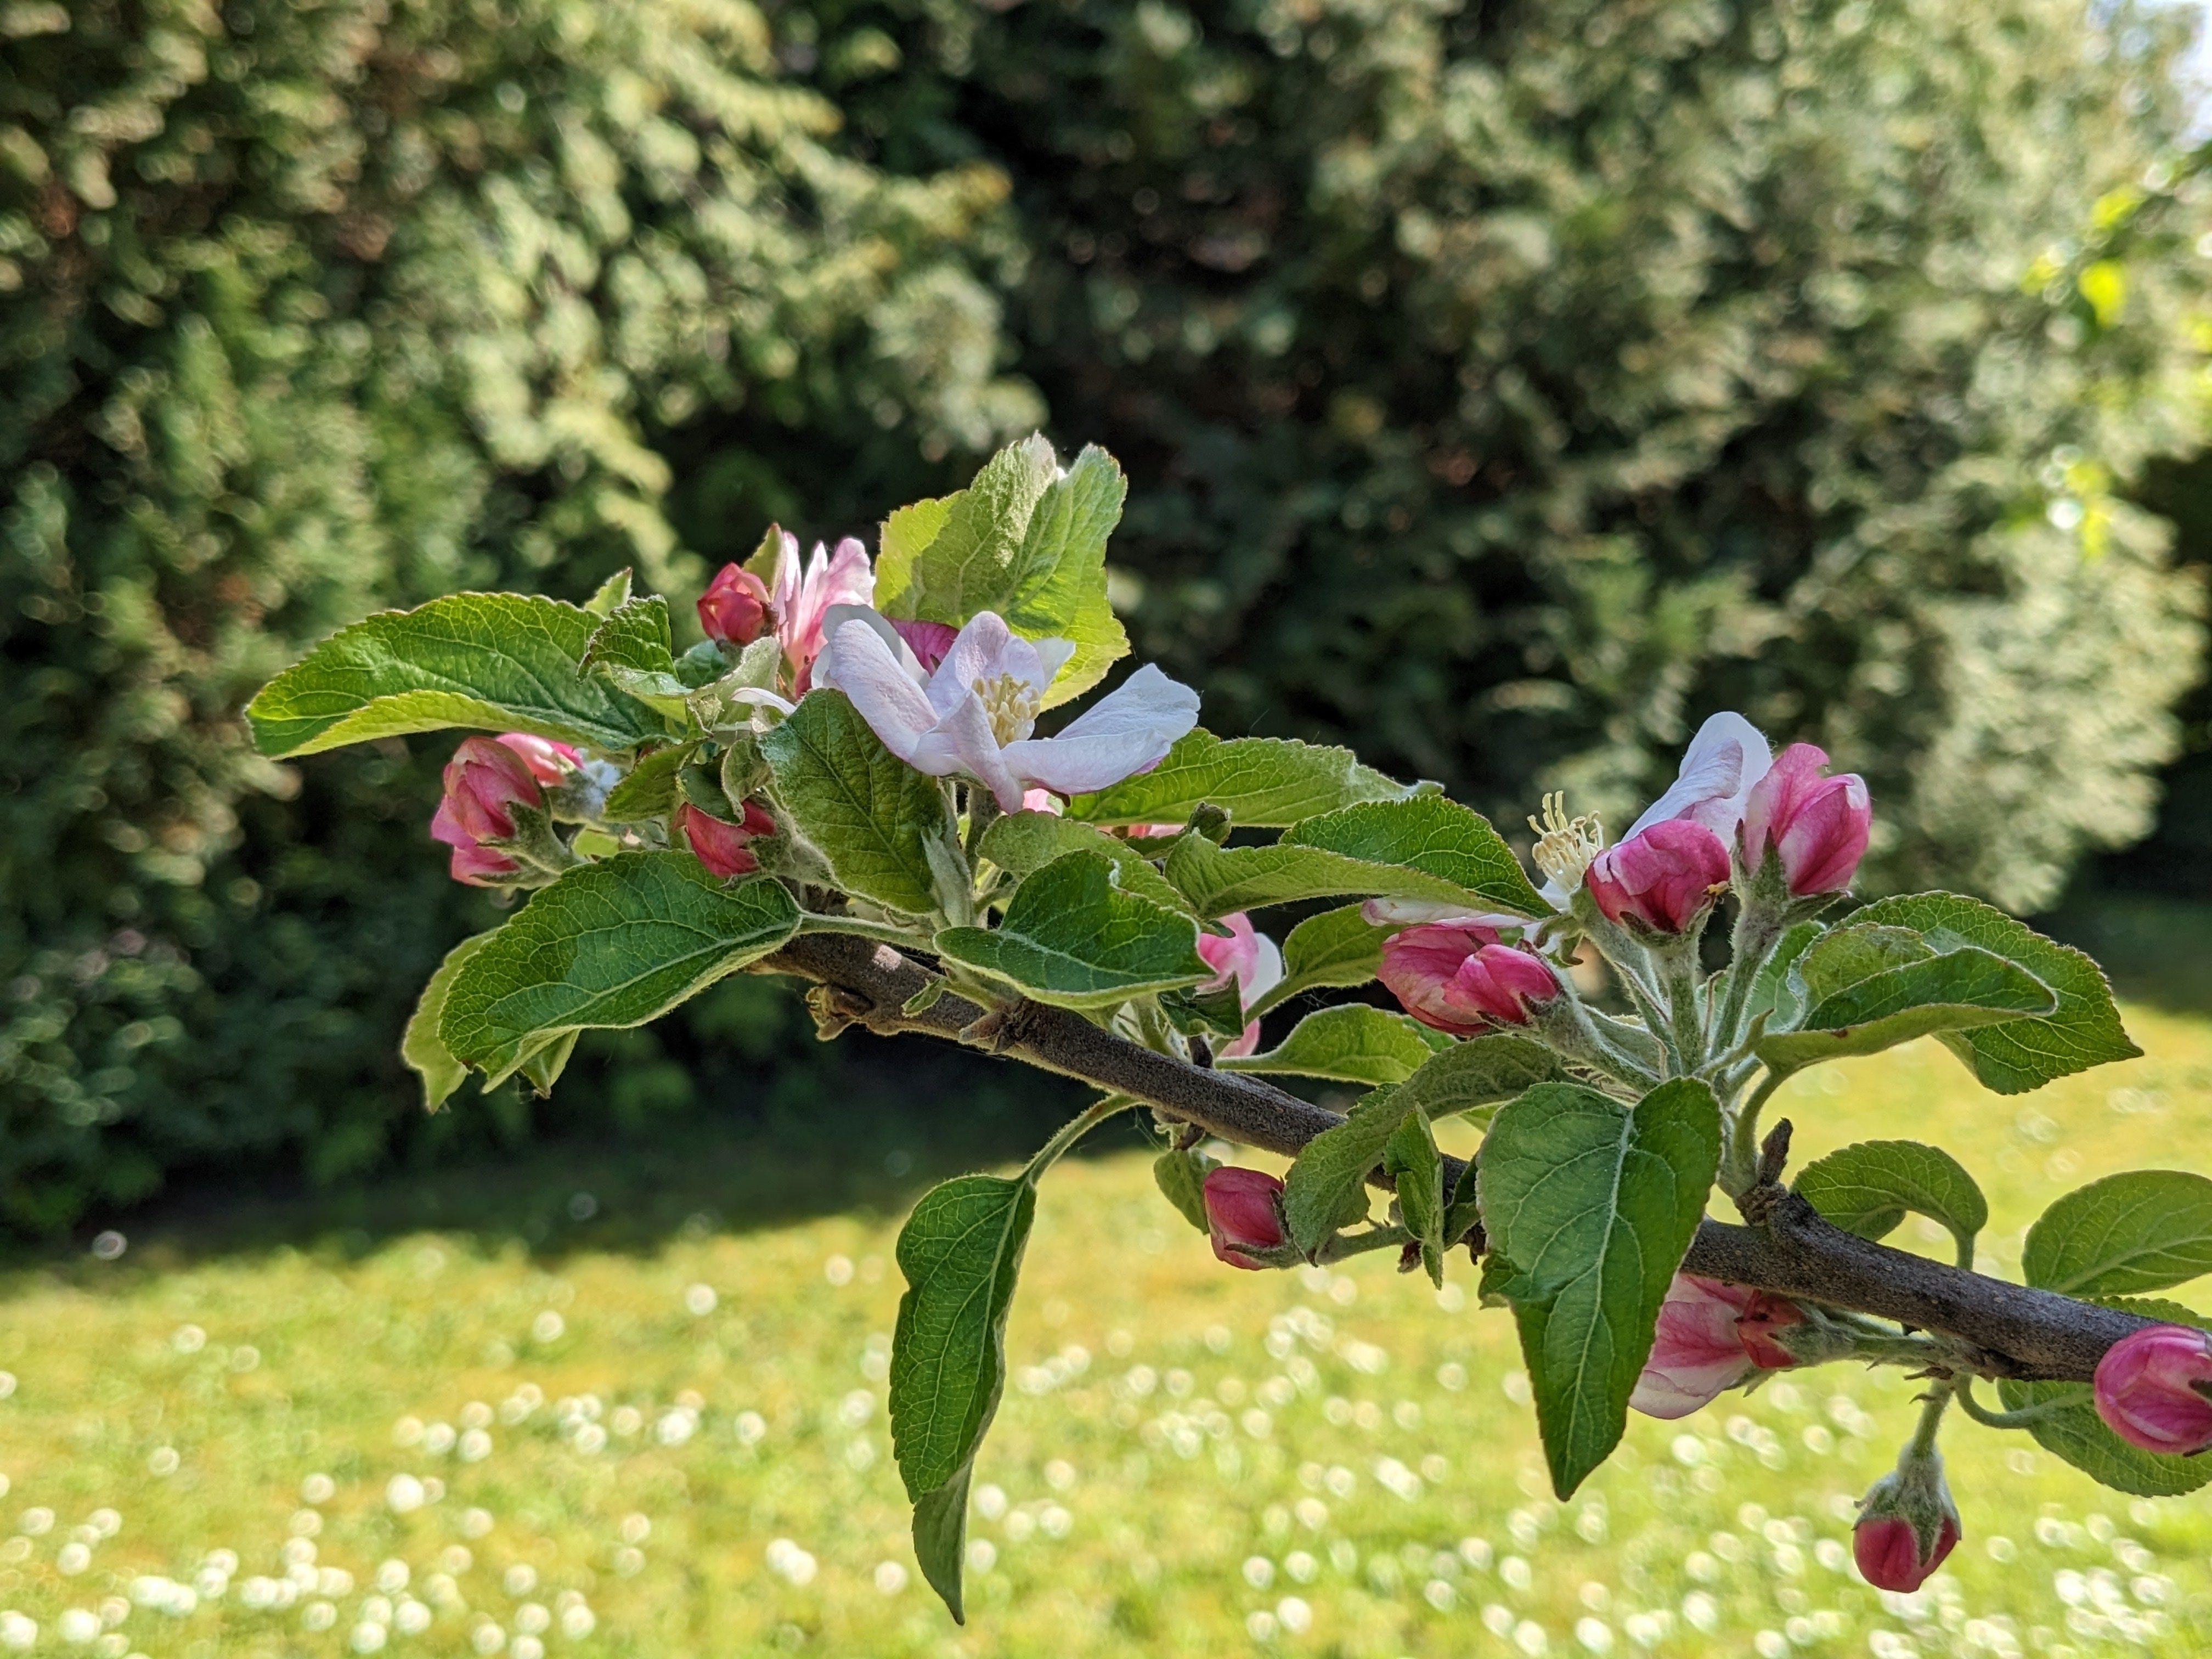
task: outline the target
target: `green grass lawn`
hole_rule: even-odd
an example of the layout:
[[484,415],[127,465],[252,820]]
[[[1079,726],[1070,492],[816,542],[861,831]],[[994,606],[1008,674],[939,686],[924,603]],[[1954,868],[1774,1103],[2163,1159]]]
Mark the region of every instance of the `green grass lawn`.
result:
[[[1122,1153],[1066,1164],[1048,1182],[1009,1340],[1014,1381],[979,1467],[969,1626],[956,1630],[913,1572],[883,1400],[896,1294],[892,1219],[840,1215],[735,1233],[702,1218],[650,1240],[583,1229],[532,1249],[468,1224],[468,1178],[446,1188],[452,1225],[299,1246],[142,1238],[123,1256],[15,1272],[0,1331],[0,1650],[114,1656],[441,1655],[1175,1655],[1974,1654],[2212,1651],[2212,1510],[2198,1498],[2148,1505],[2104,1491],[2015,1437],[1954,1425],[1948,1450],[1967,1536],[1948,1570],[1913,1598],[1876,1595],[1847,1566],[1851,1500],[1888,1465],[1909,1421],[1911,1386],[1896,1375],[1835,1369],[1785,1378],[1675,1425],[1633,1419],[1624,1450],[1567,1505],[1549,1498],[1506,1316],[1476,1310],[1463,1256],[1443,1293],[1367,1258],[1339,1273],[1244,1273],[1225,1269],[1153,1193],[1143,1159]],[[1802,1079],[1785,1097],[1802,1158],[1871,1133],[1941,1139],[1982,1176],[1996,1211],[1984,1263],[2010,1271],[2024,1224],[2056,1194],[2112,1169],[2205,1164],[2212,1128],[2212,1020],[2133,1009],[2130,1023],[2149,1056],[2011,1100],[1981,1093],[1931,1045]],[[738,1158],[737,1141],[663,1149],[674,1164]],[[586,1166],[564,1179],[605,1193],[617,1173]]]

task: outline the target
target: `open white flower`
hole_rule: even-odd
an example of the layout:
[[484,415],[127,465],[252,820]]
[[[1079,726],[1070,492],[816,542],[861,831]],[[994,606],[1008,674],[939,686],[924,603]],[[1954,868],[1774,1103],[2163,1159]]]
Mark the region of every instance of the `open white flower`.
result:
[[1148,664],[1053,738],[1030,736],[1048,686],[1074,648],[1065,640],[1028,641],[1014,635],[996,613],[981,612],[963,627],[933,672],[927,672],[885,618],[860,607],[836,606],[824,621],[827,642],[814,665],[813,684],[842,690],[889,749],[921,771],[939,776],[962,773],[985,782],[1004,811],[1019,811],[1025,789],[1036,785],[1064,795],[1098,790],[1157,763],[1197,721],[1197,693]]
[[1650,805],[1620,839],[1625,842],[1656,823],[1686,817],[1704,825],[1732,847],[1753,788],[1771,768],[1771,750],[1766,738],[1741,714],[1723,711],[1710,717],[1695,733],[1681,761],[1677,779],[1660,798]]

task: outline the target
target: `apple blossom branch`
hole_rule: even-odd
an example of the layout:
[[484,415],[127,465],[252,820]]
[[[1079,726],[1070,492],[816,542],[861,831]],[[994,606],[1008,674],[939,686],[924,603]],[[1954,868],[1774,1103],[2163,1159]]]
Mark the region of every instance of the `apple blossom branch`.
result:
[[[1146,1102],[1166,1115],[1239,1143],[1290,1157],[1341,1117],[1253,1076],[1213,1071],[1146,1048],[1098,1027],[1075,1012],[1030,1001],[989,1011],[948,989],[921,1006],[915,1000],[941,981],[897,950],[847,934],[802,935],[754,967],[815,981],[814,1007],[826,1037],[855,1024],[879,1035],[925,1034],[967,1044]],[[2002,1281],[1865,1240],[1831,1225],[1801,1196],[1769,1187],[1757,1226],[1703,1221],[1682,1267],[1696,1274],[1875,1316],[1948,1336],[1972,1347],[1981,1375],[2033,1380],[2088,1381],[2109,1346],[2155,1322],[2120,1310]],[[1448,1159],[1447,1182],[1456,1182],[1463,1164]]]

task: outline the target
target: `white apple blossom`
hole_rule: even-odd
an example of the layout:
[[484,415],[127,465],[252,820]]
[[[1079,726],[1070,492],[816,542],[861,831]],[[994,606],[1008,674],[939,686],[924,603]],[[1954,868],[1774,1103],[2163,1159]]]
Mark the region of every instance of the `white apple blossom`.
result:
[[1036,785],[1062,795],[1097,790],[1156,764],[1197,721],[1198,695],[1148,664],[1054,737],[1031,737],[1047,688],[1074,648],[1066,640],[1023,640],[992,611],[981,612],[962,628],[933,672],[927,673],[888,620],[860,607],[838,606],[825,618],[826,643],[814,666],[814,684],[842,690],[892,753],[933,776],[963,774],[986,783],[1004,811],[1020,810],[1026,789]]

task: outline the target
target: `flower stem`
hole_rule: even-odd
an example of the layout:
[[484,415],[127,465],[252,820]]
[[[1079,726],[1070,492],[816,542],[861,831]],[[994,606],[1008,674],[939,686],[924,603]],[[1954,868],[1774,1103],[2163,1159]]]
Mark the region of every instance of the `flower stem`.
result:
[[2088,1384],[2077,1385],[2063,1394],[2016,1410],[1993,1410],[1982,1407],[1973,1397],[1971,1388],[1972,1378],[1963,1375],[1957,1379],[1955,1395],[1960,1408],[1972,1419],[1990,1428],[2003,1429],[2022,1427],[2076,1408],[2093,1401],[2094,1394]]
[[1752,1096],[1727,1121],[1727,1144],[1720,1185],[1733,1198],[1741,1199],[1757,1181],[1759,1156],[1757,1129],[1764,1105],[1779,1086],[1785,1074],[1770,1072]]
[[1109,1117],[1139,1104],[1134,1097],[1120,1092],[1106,1095],[1066,1123],[1041,1148],[1024,1170],[1024,1178],[1033,1183],[1082,1137]]
[[1942,1416],[1960,1383],[1960,1378],[1948,1378],[1933,1384],[1925,1400],[1919,1421],[1905,1450],[1908,1455],[1924,1458],[1933,1454]]

